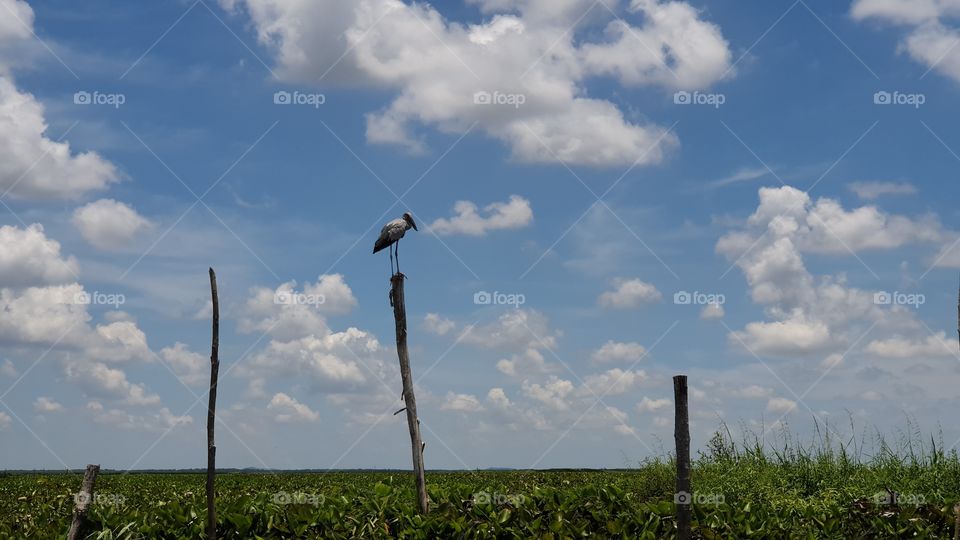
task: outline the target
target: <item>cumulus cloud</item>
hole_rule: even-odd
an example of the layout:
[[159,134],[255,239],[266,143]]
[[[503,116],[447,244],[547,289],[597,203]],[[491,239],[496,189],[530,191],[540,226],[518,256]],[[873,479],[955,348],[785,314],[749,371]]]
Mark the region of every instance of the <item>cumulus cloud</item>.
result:
[[645,397],[636,405],[637,412],[641,414],[651,412],[656,412],[670,407],[672,402],[668,399],[652,399]]
[[866,351],[884,358],[917,359],[936,357],[943,358],[956,357],[954,339],[948,339],[945,332],[941,331],[922,339],[909,339],[901,337],[893,337],[881,340],[874,340],[867,345]]
[[443,218],[438,219],[431,224],[430,228],[439,235],[451,235],[460,234],[472,236],[482,236],[491,231],[499,230],[518,229],[529,225],[533,219],[533,214],[529,201],[517,195],[512,195],[508,202],[496,202],[485,206],[481,213],[475,203],[468,201],[458,201],[454,207],[455,216],[449,219]]
[[448,392],[444,401],[441,405],[441,410],[446,410],[462,412],[477,412],[483,408],[480,402],[475,396],[467,394],[460,394]]
[[833,200],[821,199],[814,204],[805,193],[792,187],[759,189],[760,205],[747,221],[745,229],[728,233],[718,240],[716,249],[743,271],[754,302],[763,306],[768,320],[748,323],[743,330],[731,332],[729,341],[736,346],[744,346],[756,354],[789,355],[826,354],[855,341],[874,323],[880,329],[915,329],[919,326],[914,315],[901,306],[883,307],[876,304],[872,292],[848,286],[844,275],[815,277],[806,269],[803,253],[844,254],[847,250],[892,249],[909,243],[937,241],[945,234],[933,218],[915,220],[902,216],[891,216],[872,206],[846,210]]
[[167,407],[162,407],[154,412],[131,412],[116,408],[108,408],[97,401],[92,401],[87,404],[87,410],[93,414],[94,421],[119,429],[135,431],[166,432],[177,427],[192,424],[193,418],[187,415],[181,416],[174,415]]
[[350,392],[366,386],[368,379],[367,370],[360,364],[361,360],[369,361],[374,354],[380,351],[380,346],[376,339],[368,333],[355,328],[350,328],[343,332],[330,333],[322,337],[312,335],[289,341],[272,340],[265,348],[252,356],[248,366],[238,368],[238,372],[257,377],[291,377],[299,379],[308,384],[315,390],[331,392]]
[[602,293],[598,298],[598,303],[601,307],[617,309],[626,309],[635,308],[645,304],[659,302],[662,298],[660,291],[653,285],[638,279],[619,279],[614,281],[614,290]]
[[254,393],[261,393],[267,379],[280,378],[294,378],[303,383],[311,390],[331,394],[348,394],[366,390],[375,379],[387,377],[389,369],[379,359],[382,348],[375,336],[358,328],[350,327],[342,331],[331,330],[325,315],[348,313],[358,302],[341,274],[320,276],[316,283],[308,283],[299,291],[294,282],[285,283],[276,288],[253,287],[240,315],[240,331],[251,333],[264,333],[272,338],[265,347],[251,354],[250,360],[234,370],[238,375],[247,378]]
[[340,274],[319,276],[317,283],[306,283],[302,290],[298,290],[294,281],[284,283],[274,289],[259,287],[251,289],[250,296],[241,312],[240,329],[244,332],[267,332],[279,340],[290,340],[312,335],[326,335],[329,331],[324,315],[349,313],[358,302]]
[[713,319],[719,319],[724,317],[725,311],[722,305],[718,303],[710,303],[703,307],[700,312],[700,318],[708,320]]
[[43,106],[31,95],[18,91],[9,77],[0,75],[0,189],[15,198],[28,199],[74,199],[88,193],[104,189],[109,185],[120,180],[120,175],[114,165],[93,152],[75,153],[68,142],[57,142],[47,137]]
[[591,355],[591,359],[594,363],[637,362],[646,355],[647,351],[641,344],[634,342],[616,342],[610,339]]
[[456,323],[453,321],[442,317],[436,313],[427,313],[424,318],[424,328],[429,332],[438,335],[445,335],[456,327]]
[[767,407],[767,411],[775,413],[784,414],[790,413],[797,409],[797,402],[786,398],[776,397],[768,399]]
[[493,388],[487,392],[487,401],[492,404],[495,408],[504,410],[510,407],[511,403],[509,399],[502,388]]
[[500,359],[496,364],[497,370],[506,375],[513,377],[520,377],[537,374],[545,374],[557,371],[557,366],[546,361],[543,355],[540,351],[530,348],[521,353],[512,354],[510,358]]
[[4,412],[0,412],[0,431],[9,428],[12,424],[12,418],[8,414]]
[[960,5],[951,0],[856,0],[851,7],[852,16],[857,20],[872,20],[891,24],[905,29],[905,34],[898,46],[899,50],[908,54],[913,60],[960,83],[960,52],[956,48],[956,44],[960,37],[957,27],[949,24],[960,15]]
[[525,380],[522,385],[522,391],[525,396],[541,403],[552,409],[559,410],[566,410],[569,406],[567,396],[573,392],[575,387],[571,381],[560,379],[553,375],[549,380],[542,385],[537,383],[531,383]]
[[461,133],[472,125],[509,146],[515,160],[553,163],[559,158],[570,164],[602,166],[657,163],[678,141],[656,124],[628,120],[612,102],[589,97],[584,90],[587,79],[608,76],[624,86],[654,86],[671,90],[705,88],[729,72],[732,54],[719,28],[684,1],[634,0],[624,15],[644,21],[637,26],[598,10],[609,21],[603,36],[591,41],[579,32],[578,20],[590,3],[482,2],[489,19],[467,25],[447,19],[429,5],[388,0],[281,2],[274,0],[220,0],[227,9],[245,12],[252,20],[259,41],[274,52],[277,76],[286,81],[388,88],[397,94],[389,105],[367,116],[367,137],[370,142],[396,145],[414,152],[425,151],[424,137],[415,130],[420,126],[432,126],[446,133]]
[[546,316],[536,310],[513,309],[501,314],[495,322],[485,325],[470,327],[465,330],[461,340],[466,343],[486,348],[510,351],[520,351],[528,349],[535,349],[552,348],[556,346],[556,341],[560,334],[549,327],[549,322]]
[[47,397],[41,396],[34,401],[33,408],[35,412],[43,414],[44,413],[51,413],[63,411],[63,406],[59,403],[52,399]]
[[9,287],[20,287],[36,285],[59,284],[74,280],[79,272],[79,265],[74,257],[65,257],[61,255],[59,242],[46,237],[42,224],[33,224],[25,228],[10,226],[0,226],[0,286]]
[[68,380],[78,385],[89,397],[111,399],[131,405],[160,405],[160,396],[148,392],[144,385],[132,383],[128,380],[126,374],[120,369],[112,368],[101,362],[74,360],[66,363],[65,368],[65,374]]
[[301,402],[290,396],[284,393],[277,393],[272,398],[267,407],[267,409],[275,413],[275,420],[282,423],[309,422],[315,422],[320,419],[320,415]]
[[600,397],[623,394],[648,378],[645,372],[641,370],[622,370],[618,368],[614,368],[602,373],[592,374],[585,377],[583,384],[578,390],[578,395],[585,396]]
[[209,359],[203,355],[190,351],[185,344],[178,342],[171,347],[163,348],[159,353],[160,358],[171,368],[180,380],[189,385],[199,385],[209,382],[207,376],[207,368],[209,365]]
[[150,226],[150,222],[141,216],[130,206],[112,199],[101,199],[78,208],[73,215],[73,223],[78,229],[85,240],[98,249],[107,250],[114,250],[129,244],[136,236]]
[[[844,209],[838,201],[827,198],[820,198],[814,203],[806,193],[789,185],[777,188],[763,188],[759,189],[760,205],[748,221],[748,226],[767,228],[771,234],[780,238],[789,237],[801,251],[813,253],[845,253],[851,250],[856,251],[896,248],[911,243],[935,243],[943,240],[944,236],[940,223],[932,216],[924,216],[916,220],[903,216],[886,214],[875,206],[864,206],[848,210]],[[745,236],[728,235],[718,245],[718,251],[725,253],[746,250],[750,244],[743,245]]]

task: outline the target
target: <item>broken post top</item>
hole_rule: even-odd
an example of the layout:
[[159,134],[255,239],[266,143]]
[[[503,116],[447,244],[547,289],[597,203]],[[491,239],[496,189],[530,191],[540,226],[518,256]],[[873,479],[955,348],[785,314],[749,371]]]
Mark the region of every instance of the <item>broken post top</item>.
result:
[[397,282],[398,281],[402,282],[406,277],[405,274],[401,273],[402,272],[397,272],[391,276],[391,283]]

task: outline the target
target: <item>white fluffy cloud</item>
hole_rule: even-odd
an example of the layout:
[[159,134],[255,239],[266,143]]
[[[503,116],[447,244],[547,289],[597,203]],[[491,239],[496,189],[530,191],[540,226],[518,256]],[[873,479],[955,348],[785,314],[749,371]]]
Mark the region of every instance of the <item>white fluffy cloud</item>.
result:
[[794,401],[786,398],[778,397],[768,399],[767,407],[767,411],[775,413],[784,414],[790,413],[796,410],[798,404]]
[[901,337],[892,337],[887,339],[871,341],[866,347],[866,351],[881,357],[906,359],[939,358],[955,357],[957,353],[955,352],[956,344],[953,338],[948,339],[945,332],[941,331],[924,339],[909,339]]
[[141,216],[130,206],[112,199],[102,199],[78,208],[73,215],[73,222],[85,240],[98,249],[107,250],[115,250],[128,244],[140,233],[150,227],[150,222]]
[[595,363],[635,362],[640,360],[647,352],[646,348],[640,344],[635,342],[617,342],[609,340],[591,355],[591,360]]
[[918,327],[914,314],[899,306],[888,308],[875,305],[873,292],[847,287],[844,275],[815,277],[806,269],[803,252],[841,254],[847,250],[891,249],[910,243],[939,240],[944,234],[933,218],[915,221],[903,216],[890,216],[871,205],[847,211],[831,199],[820,199],[814,204],[805,193],[792,187],[759,189],[760,203],[756,211],[747,221],[745,229],[726,234],[717,241],[717,251],[735,263],[744,273],[754,302],[763,306],[768,320],[748,323],[743,330],[731,332],[730,343],[743,346],[759,355],[801,355],[840,352],[844,345],[853,344],[874,323],[878,330],[914,329]]
[[290,396],[284,393],[277,393],[272,398],[267,407],[271,411],[275,413],[275,420],[282,423],[307,422],[315,422],[320,419],[320,415],[301,402]]
[[242,373],[248,372],[254,376],[291,377],[301,380],[317,390],[332,392],[344,392],[355,391],[368,383],[368,374],[359,361],[370,359],[381,348],[376,339],[369,334],[355,328],[350,328],[344,332],[330,333],[322,337],[312,335],[289,341],[272,340],[265,349],[254,354],[248,366],[237,369]]
[[906,34],[899,44],[899,49],[923,65],[951,78],[960,83],[960,51],[955,46],[960,37],[960,31],[949,23],[960,15],[960,4],[953,0],[855,0],[850,11],[856,20],[871,20],[884,22],[906,28]]
[[33,41],[34,12],[27,2],[20,0],[0,0],[0,105],[0,193],[18,198],[33,199],[71,199],[102,188],[120,179],[114,166],[93,152],[75,154],[67,142],[57,142],[47,137],[43,106],[30,94],[19,91],[11,79],[10,69],[23,55],[23,46]]
[[572,382],[553,376],[542,385],[537,383],[523,382],[522,391],[526,397],[530,398],[545,405],[549,408],[556,410],[565,410],[569,408],[569,404],[567,398],[574,390],[574,385]]
[[634,371],[628,370],[622,370],[618,368],[614,368],[605,372],[589,375],[584,378],[584,383],[578,390],[578,395],[594,397],[600,397],[623,394],[648,378],[645,372],[641,370]]
[[724,317],[725,311],[722,305],[718,303],[712,303],[708,304],[702,308],[700,314],[700,318],[708,320],[713,319],[719,319]]
[[35,285],[59,284],[74,280],[80,271],[75,257],[61,257],[59,242],[47,238],[41,225],[34,224],[24,228],[9,226],[0,226],[0,286],[9,287],[19,287]]
[[193,418],[189,416],[176,416],[166,407],[161,407],[154,412],[131,412],[116,408],[107,408],[98,401],[92,401],[87,404],[87,408],[93,415],[94,421],[119,429],[134,431],[166,432],[176,427],[192,424]]
[[645,396],[636,407],[638,413],[656,412],[669,407],[672,402],[668,399],[651,399]]
[[447,410],[461,412],[476,412],[482,410],[482,405],[478,399],[473,395],[448,392],[444,401],[441,405],[441,410]]
[[[837,200],[822,197],[814,203],[807,193],[789,186],[776,188],[763,188],[759,189],[760,205],[748,221],[749,227],[766,228],[772,236],[779,238],[789,238],[800,251],[815,253],[845,253],[849,250],[856,251],[896,248],[909,243],[934,243],[943,241],[944,234],[938,221],[933,216],[924,216],[916,220],[904,216],[892,215],[883,212],[875,206],[864,206],[848,210],[844,209]],[[746,251],[754,240],[747,234],[726,235],[717,246],[721,253]]]
[[635,308],[645,304],[659,302],[662,298],[662,294],[655,286],[639,279],[619,279],[614,281],[615,290],[602,293],[598,298],[598,304],[602,307],[617,309],[624,309]]
[[445,335],[456,327],[456,323],[453,321],[442,317],[436,313],[427,313],[424,318],[424,327],[428,332],[439,335]]
[[518,352],[528,349],[551,348],[555,346],[559,333],[551,329],[547,317],[535,310],[513,309],[502,313],[495,322],[485,325],[468,328],[462,336],[462,342],[486,348]]
[[130,405],[160,405],[160,399],[158,395],[149,393],[144,385],[131,383],[124,372],[119,369],[112,368],[101,362],[78,360],[68,362],[65,366],[65,374],[68,380],[78,385],[89,397],[111,399]]
[[75,153],[67,142],[57,142],[47,137],[43,106],[31,95],[19,91],[8,77],[0,75],[0,190],[14,197],[28,199],[73,199],[90,192],[101,190],[121,178],[114,165],[93,152]]
[[63,406],[59,403],[52,399],[47,397],[41,396],[34,401],[33,407],[35,412],[43,414],[44,413],[51,413],[63,411]]
[[439,235],[451,235],[460,234],[472,236],[481,236],[490,231],[522,228],[530,224],[533,219],[533,213],[529,201],[517,195],[512,195],[508,202],[497,202],[486,205],[481,213],[475,203],[468,201],[458,201],[454,207],[455,216],[449,219],[443,218],[438,219],[431,224],[430,228]]
[[209,363],[209,359],[201,354],[190,351],[185,344],[178,342],[172,347],[167,347],[161,350],[159,355],[162,360],[169,365],[179,379],[189,385],[196,385],[208,383],[209,381],[207,374]]
[[325,318],[327,314],[342,314],[350,312],[358,302],[341,274],[321,275],[316,283],[306,283],[302,290],[297,289],[294,281],[282,284],[275,289],[260,287],[254,288],[241,313],[240,322],[241,332],[268,332],[272,336],[281,340],[295,339],[311,335],[325,336],[329,331]]
[[[603,10],[596,11],[609,22],[603,38],[592,42],[579,33],[578,20],[591,3],[482,2],[490,17],[475,25],[449,21],[427,4],[384,0],[338,1],[220,0],[227,9],[245,8],[255,27],[259,41],[274,52],[277,76],[286,81],[335,83],[390,88],[398,95],[388,106],[367,116],[367,137],[370,142],[396,145],[418,153],[426,148],[417,126],[433,126],[444,132],[459,134],[475,123],[486,134],[507,143],[518,161],[554,162],[558,157],[568,163],[598,166],[657,162],[678,142],[659,125],[627,120],[614,103],[585,95],[585,82],[592,77],[612,77],[625,86],[654,86],[668,89],[707,87],[728,73],[732,54],[718,27],[703,20],[699,12],[683,1],[634,0],[624,15],[644,21],[635,27]],[[490,97],[491,104],[475,101],[477,93]],[[524,96],[519,107],[511,96]]]
[[248,379],[253,389],[259,394],[268,379],[283,378],[294,378],[306,384],[310,390],[332,394],[351,393],[366,389],[377,379],[387,376],[387,368],[377,359],[383,349],[374,335],[353,327],[335,333],[329,326],[324,315],[347,313],[357,305],[356,299],[341,275],[322,275],[315,284],[308,283],[299,291],[294,282],[285,283],[275,289],[260,287],[253,288],[241,311],[239,327],[241,331],[251,333],[266,333],[271,339],[265,347],[251,355],[250,361],[235,368],[237,374]]

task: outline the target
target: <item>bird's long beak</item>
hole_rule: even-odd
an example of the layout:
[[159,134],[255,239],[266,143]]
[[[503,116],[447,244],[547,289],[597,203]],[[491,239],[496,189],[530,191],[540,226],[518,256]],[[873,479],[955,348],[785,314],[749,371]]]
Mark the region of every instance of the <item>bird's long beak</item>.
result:
[[418,228],[415,222],[411,216],[410,221],[410,223],[413,229],[417,231],[418,231]]

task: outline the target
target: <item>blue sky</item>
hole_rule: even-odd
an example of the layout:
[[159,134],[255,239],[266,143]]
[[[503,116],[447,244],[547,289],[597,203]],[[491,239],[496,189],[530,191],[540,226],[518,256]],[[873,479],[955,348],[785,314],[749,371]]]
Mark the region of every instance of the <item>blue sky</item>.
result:
[[[218,271],[222,306],[219,462],[229,468],[409,467],[396,357],[386,255],[369,253],[381,225],[409,210],[421,227],[401,241],[413,364],[429,468],[622,466],[671,449],[673,374],[691,376],[694,444],[702,444],[722,421],[775,442],[783,425],[805,438],[817,420],[846,440],[851,428],[895,434],[913,422],[951,445],[960,435],[945,413],[957,406],[950,380],[960,375],[953,331],[959,254],[956,209],[960,135],[951,119],[960,87],[960,33],[956,8],[916,0],[833,2],[719,2],[481,0],[441,3],[214,0],[127,3],[0,0],[0,113],[0,244],[0,462],[4,468],[64,468],[96,462],[113,469],[202,466],[209,329],[207,266]],[[521,305],[477,304],[474,296],[486,290],[522,299]],[[277,104],[278,91],[322,104]],[[521,105],[476,102],[480,91]],[[700,293],[690,305],[674,301],[681,292]],[[302,303],[276,303],[290,292]]]

